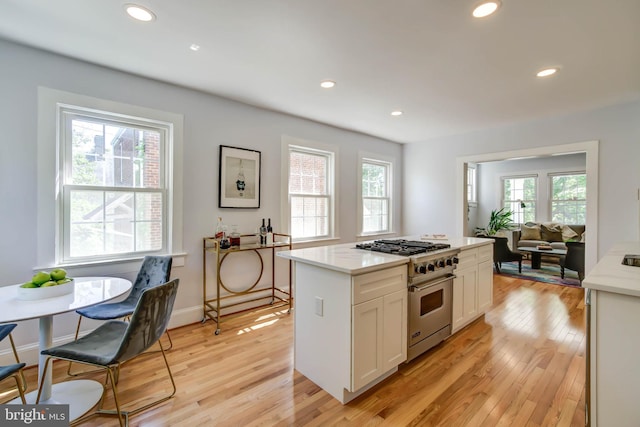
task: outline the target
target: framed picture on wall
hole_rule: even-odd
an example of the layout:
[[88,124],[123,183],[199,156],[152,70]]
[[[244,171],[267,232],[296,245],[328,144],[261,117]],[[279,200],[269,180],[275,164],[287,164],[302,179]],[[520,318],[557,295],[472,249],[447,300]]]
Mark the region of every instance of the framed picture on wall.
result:
[[258,151],[221,145],[219,159],[219,208],[260,208],[261,152]]

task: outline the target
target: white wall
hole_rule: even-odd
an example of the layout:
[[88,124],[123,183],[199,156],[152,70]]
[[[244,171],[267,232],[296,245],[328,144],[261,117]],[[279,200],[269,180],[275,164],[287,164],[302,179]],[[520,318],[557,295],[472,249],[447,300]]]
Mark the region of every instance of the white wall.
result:
[[469,229],[473,230],[477,227],[485,227],[489,220],[490,212],[501,207],[502,177],[511,175],[528,174],[538,174],[537,206],[536,219],[540,221],[549,221],[549,184],[548,173],[575,171],[584,171],[586,167],[586,157],[584,153],[568,155],[538,158],[478,163],[477,171],[478,191],[478,203],[475,223],[469,223]]
[[424,142],[406,145],[404,150],[405,168],[403,176],[405,200],[403,207],[403,221],[405,234],[420,233],[436,224],[446,233],[455,234],[457,230],[456,215],[452,214],[456,206],[456,158],[475,155],[599,140],[598,221],[598,257],[602,256],[616,241],[639,240],[638,189],[640,185],[640,102],[633,102],[579,113],[522,123],[494,129],[432,139]]
[[[40,86],[184,115],[184,160],[183,191],[183,247],[187,254],[183,267],[174,267],[172,276],[182,279],[174,311],[179,320],[171,325],[199,321],[202,317],[202,237],[212,235],[218,215],[228,224],[238,224],[242,232],[252,232],[262,218],[270,218],[277,225],[282,214],[280,204],[281,138],[284,134],[302,139],[339,145],[339,234],[343,242],[356,240],[356,168],[358,151],[372,152],[396,159],[394,229],[401,230],[401,192],[402,145],[286,115],[268,111],[203,93],[81,62],[64,57],[0,40],[0,150],[0,197],[3,202],[0,208],[0,285],[19,283],[30,278],[37,266],[37,249],[42,238],[54,230],[36,230],[37,190],[37,90]],[[262,151],[262,189],[261,206],[259,210],[218,209],[218,161],[219,145],[228,145]],[[37,348],[37,321],[22,323],[17,330],[17,343],[24,351]],[[77,316],[73,314],[57,315],[54,321],[54,342],[73,333]],[[113,267],[81,270],[83,275],[108,273],[133,279],[138,268]],[[2,342],[0,356],[6,348]]]

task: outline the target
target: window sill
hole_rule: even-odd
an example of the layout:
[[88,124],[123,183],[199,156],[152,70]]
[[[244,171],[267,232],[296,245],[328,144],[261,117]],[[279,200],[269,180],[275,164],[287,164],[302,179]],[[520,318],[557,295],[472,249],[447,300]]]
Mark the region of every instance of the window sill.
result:
[[[60,267],[71,270],[78,269],[86,269],[108,267],[112,267],[118,265],[133,263],[139,263],[145,256],[140,256],[138,257],[93,261],[62,263],[51,266],[42,266],[34,267],[33,271],[35,272]],[[180,267],[184,266],[184,260],[187,255],[186,251],[172,254],[173,260],[172,267]]]
[[396,233],[392,231],[388,231],[390,232],[373,233],[363,234],[359,234],[355,236],[360,240],[363,239],[371,239],[383,237],[388,236],[394,236],[398,233]]

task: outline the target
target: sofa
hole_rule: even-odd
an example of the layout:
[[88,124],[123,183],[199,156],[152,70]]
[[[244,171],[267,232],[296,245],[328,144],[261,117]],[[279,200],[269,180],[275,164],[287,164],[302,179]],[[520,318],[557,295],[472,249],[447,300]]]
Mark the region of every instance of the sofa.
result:
[[522,247],[535,247],[542,244],[549,244],[552,248],[566,250],[565,242],[572,241],[584,242],[585,225],[570,225],[557,223],[547,222],[542,223],[538,222],[528,222],[520,226],[520,230],[515,230],[513,233],[514,244],[515,248]]

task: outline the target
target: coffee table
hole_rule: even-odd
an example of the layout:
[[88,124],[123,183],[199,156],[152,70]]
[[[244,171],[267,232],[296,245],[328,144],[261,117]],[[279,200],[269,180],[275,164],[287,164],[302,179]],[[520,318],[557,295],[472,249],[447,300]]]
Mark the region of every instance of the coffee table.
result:
[[566,255],[567,251],[566,250],[558,249],[545,250],[534,247],[518,247],[517,250],[521,252],[527,252],[531,253],[532,258],[531,267],[533,269],[541,269],[541,256],[543,255],[554,256],[559,258]]

